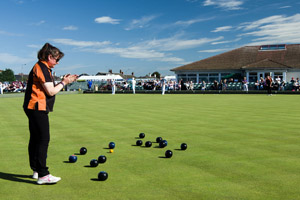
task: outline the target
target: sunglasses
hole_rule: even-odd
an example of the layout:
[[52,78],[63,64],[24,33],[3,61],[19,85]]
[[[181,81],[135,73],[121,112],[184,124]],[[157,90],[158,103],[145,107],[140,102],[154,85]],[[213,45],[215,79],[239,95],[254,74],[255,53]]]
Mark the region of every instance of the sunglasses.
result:
[[56,62],[57,64],[60,60],[60,58],[55,59],[53,55],[52,58],[56,60]]

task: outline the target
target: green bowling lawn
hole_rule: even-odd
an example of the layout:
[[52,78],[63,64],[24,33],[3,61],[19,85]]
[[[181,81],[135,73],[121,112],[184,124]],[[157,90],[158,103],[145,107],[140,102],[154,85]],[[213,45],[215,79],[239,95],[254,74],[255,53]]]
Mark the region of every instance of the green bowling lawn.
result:
[[[196,94],[192,95],[126,94],[70,94],[66,95],[57,95],[54,112],[50,114],[51,138],[47,161],[50,173],[63,179],[55,185],[38,185],[29,177],[32,173],[28,163],[27,146],[29,135],[27,118],[22,110],[23,97],[0,98],[0,158],[0,199],[71,199],[160,199],[167,200],[198,199],[285,200],[300,199],[300,110],[299,105],[300,95],[206,95]],[[137,138],[141,132],[145,132],[144,144],[147,140],[154,142],[158,136],[168,141],[168,146],[162,150],[155,142],[150,148],[135,146]],[[108,161],[95,168],[89,167],[90,159],[97,159],[99,155],[105,155]],[[76,163],[68,163],[69,155],[78,154],[81,147],[86,147],[88,151],[86,155],[77,155],[78,159]],[[99,171],[106,171],[110,177],[104,182],[97,181],[97,176]],[[173,158],[164,158],[164,152],[169,149],[173,151]],[[113,140],[116,145],[113,153],[109,153],[108,145]],[[183,142],[189,144],[186,151],[178,150]]]

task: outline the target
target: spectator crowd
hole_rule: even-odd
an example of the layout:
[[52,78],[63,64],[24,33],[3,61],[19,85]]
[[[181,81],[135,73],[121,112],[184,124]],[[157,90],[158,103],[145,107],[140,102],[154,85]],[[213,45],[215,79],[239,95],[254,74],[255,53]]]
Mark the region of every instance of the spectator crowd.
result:
[[[212,82],[201,81],[200,83],[195,83],[192,81],[183,81],[182,79],[177,82],[176,80],[155,79],[151,80],[136,80],[136,86],[142,90],[161,90],[164,83],[166,91],[197,90],[203,90],[201,91],[210,90],[241,90],[245,91],[252,90],[267,90],[268,85],[267,84],[269,77],[271,84],[270,86],[272,90],[284,91],[286,90],[299,91],[300,82],[298,78],[292,77],[290,81],[286,83],[278,75],[274,80],[269,76],[265,78],[261,78],[255,82],[249,82],[245,76],[241,82],[236,81],[232,78],[219,81],[215,80]],[[111,90],[114,84],[117,90],[117,91],[121,91],[132,90],[132,80],[124,81],[118,81],[108,80],[99,85],[99,90]],[[12,92],[24,92],[26,89],[26,82],[16,81],[10,83],[8,82],[0,82],[0,94]],[[92,87],[93,81],[89,80],[87,82],[87,86],[89,90],[93,89]],[[240,85],[240,87],[231,87],[235,84]]]

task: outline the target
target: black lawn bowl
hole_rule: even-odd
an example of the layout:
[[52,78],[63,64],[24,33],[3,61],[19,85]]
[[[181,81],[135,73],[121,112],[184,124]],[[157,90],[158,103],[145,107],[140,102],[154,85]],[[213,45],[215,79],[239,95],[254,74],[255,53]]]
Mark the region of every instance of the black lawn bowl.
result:
[[140,133],[139,136],[139,138],[142,138],[140,139],[145,138],[145,134],[144,133]]
[[83,146],[80,150],[80,154],[83,155],[85,155],[87,153],[87,149],[84,147]]
[[143,144],[142,140],[137,140],[136,143],[137,146],[141,146]]
[[102,155],[98,157],[98,163],[102,163],[101,164],[106,162],[107,159],[106,156]]
[[159,147],[162,148],[166,147],[167,145],[167,141],[165,140],[163,140],[159,142]]
[[73,155],[69,156],[69,162],[71,163],[75,163],[77,160],[77,156]]
[[186,150],[187,148],[187,144],[186,143],[182,143],[181,146],[181,150]]
[[109,149],[114,149],[115,147],[115,143],[114,142],[110,142],[109,145]]
[[92,159],[90,162],[90,166],[93,167],[97,167],[98,166],[98,162],[97,159]]
[[152,142],[151,141],[147,141],[145,144],[146,147],[151,147],[152,146]]
[[101,181],[105,181],[108,177],[108,176],[107,172],[103,171],[100,171],[98,174],[98,180]]
[[166,158],[171,158],[173,156],[173,152],[171,150],[167,150],[165,153]]
[[157,137],[156,140],[157,143],[159,143],[163,140],[162,139],[161,137]]

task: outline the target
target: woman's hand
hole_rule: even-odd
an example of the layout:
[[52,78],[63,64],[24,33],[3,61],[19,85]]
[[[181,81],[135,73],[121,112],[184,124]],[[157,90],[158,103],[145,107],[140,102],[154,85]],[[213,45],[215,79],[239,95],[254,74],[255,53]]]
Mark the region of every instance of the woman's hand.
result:
[[64,76],[62,80],[62,82],[66,85],[71,83],[77,80],[78,79],[78,75],[72,75],[68,74]]

